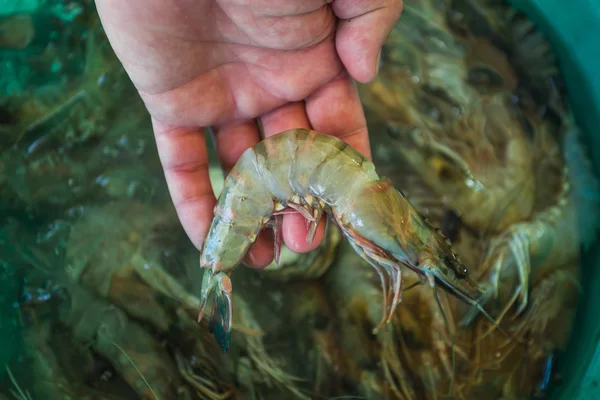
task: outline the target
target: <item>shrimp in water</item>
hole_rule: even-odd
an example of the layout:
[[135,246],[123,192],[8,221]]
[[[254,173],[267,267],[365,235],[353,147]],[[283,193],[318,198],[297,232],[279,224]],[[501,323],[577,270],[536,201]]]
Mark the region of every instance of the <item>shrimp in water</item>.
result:
[[532,146],[520,121],[518,111],[504,93],[491,96],[482,96],[469,105],[466,117],[452,122],[449,129],[441,126],[435,130],[432,126],[417,126],[407,132],[396,132],[396,124],[390,124],[390,134],[398,141],[397,148],[404,160],[420,173],[422,178],[434,193],[445,201],[447,206],[459,213],[463,222],[476,229],[498,233],[531,215],[535,200],[535,172],[532,157]]
[[388,322],[401,299],[402,285],[400,265],[404,265],[430,285],[440,284],[443,288],[484,312],[478,301],[481,291],[454,252],[449,241],[426,221],[388,179],[377,176],[374,164],[338,138],[304,129],[292,129],[270,137],[245,151],[227,177],[214,212],[214,217],[200,255],[200,267],[206,269],[203,279],[200,310],[198,321],[202,320],[208,301],[213,302],[209,327],[225,352],[228,348],[232,317],[232,286],[230,275],[240,263],[262,229],[267,226],[273,227],[275,235],[275,256],[277,261],[281,242],[281,226],[282,216],[288,207],[301,213],[309,222],[307,242],[311,242],[323,212],[336,224],[355,250],[376,270],[380,278],[383,292],[383,316],[375,332]]
[[518,298],[519,302],[517,313],[522,313],[528,304],[528,293],[530,289],[530,276],[544,275],[561,266],[578,259],[582,250],[587,251],[598,238],[600,217],[600,183],[595,175],[582,143],[581,131],[571,115],[565,122],[566,131],[563,142],[563,153],[565,163],[562,190],[556,204],[535,214],[528,220],[513,225],[492,240],[484,264],[491,268],[491,289],[497,298],[502,272],[516,269],[519,280],[513,298],[505,308],[510,307]]

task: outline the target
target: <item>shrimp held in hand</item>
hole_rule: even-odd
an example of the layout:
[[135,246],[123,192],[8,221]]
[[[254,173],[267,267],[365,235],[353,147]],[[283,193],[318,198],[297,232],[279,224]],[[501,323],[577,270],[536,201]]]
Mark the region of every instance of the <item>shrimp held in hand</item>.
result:
[[200,266],[206,270],[202,283],[201,306],[198,321],[202,319],[208,302],[213,300],[209,327],[225,352],[228,348],[232,317],[231,284],[230,275],[241,262],[262,229],[269,225],[275,232],[275,256],[277,263],[282,240],[281,225],[283,214],[290,208],[299,212],[309,221],[307,242],[311,242],[323,212],[336,224],[358,254],[371,264],[380,277],[383,293],[383,315],[375,333],[390,319],[401,299],[402,290],[401,265],[417,273],[423,281],[432,286],[437,282],[446,290],[482,311],[477,301],[481,291],[468,276],[468,271],[455,254],[448,240],[437,230],[422,218],[401,192],[394,188],[390,180],[377,175],[374,164],[338,138],[304,129],[293,129],[272,136],[245,151],[227,177],[214,212],[214,217],[201,251]]

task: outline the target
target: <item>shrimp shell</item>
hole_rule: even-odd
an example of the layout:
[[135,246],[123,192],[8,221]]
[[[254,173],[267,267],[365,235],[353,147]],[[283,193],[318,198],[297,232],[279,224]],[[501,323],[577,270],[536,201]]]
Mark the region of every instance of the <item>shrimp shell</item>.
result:
[[275,231],[275,253],[277,261],[281,242],[281,218],[287,207],[299,211],[309,222],[307,241],[311,242],[318,224],[324,212],[335,223],[354,248],[377,272],[380,278],[383,292],[384,315],[375,332],[388,322],[400,301],[402,291],[401,264],[411,270],[432,286],[437,282],[446,290],[484,312],[477,301],[482,290],[469,278],[467,269],[456,256],[449,241],[416,211],[401,192],[395,189],[389,179],[377,175],[374,164],[339,138],[304,129],[292,129],[270,137],[245,151],[227,177],[214,212],[214,217],[200,255],[200,267],[206,270],[203,279],[201,298],[202,302],[198,320],[202,319],[208,302],[214,299],[210,320],[210,328],[225,352],[228,348],[232,317],[231,284],[230,275],[240,263],[262,229],[268,225]]
[[[516,271],[518,275],[518,285],[514,291],[520,302],[516,313],[521,314],[528,303],[528,295],[531,277],[536,278],[547,275],[562,265],[578,260],[582,250],[587,251],[598,238],[600,217],[600,182],[593,172],[591,163],[581,142],[581,133],[572,117],[567,122],[563,146],[565,162],[562,191],[556,204],[537,213],[531,220],[512,225],[492,241],[484,265],[491,268],[491,289],[497,298],[503,270]],[[506,307],[512,306],[512,300]]]

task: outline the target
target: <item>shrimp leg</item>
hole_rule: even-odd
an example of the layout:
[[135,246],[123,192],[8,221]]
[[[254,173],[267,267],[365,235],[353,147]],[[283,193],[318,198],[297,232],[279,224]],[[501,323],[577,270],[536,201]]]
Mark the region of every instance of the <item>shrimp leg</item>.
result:
[[581,247],[587,248],[597,239],[600,219],[600,185],[582,148],[577,127],[573,124],[565,135],[565,160],[566,166],[563,171],[563,188],[556,205],[543,210],[530,221],[519,223],[511,226],[492,242],[484,265],[491,266],[491,291],[497,298],[501,271],[511,268],[517,268],[518,284],[514,295],[504,309],[508,309],[515,301],[519,300],[517,315],[522,313],[528,305],[529,279],[533,272],[549,271],[578,258]]
[[[380,276],[382,284],[383,296],[383,314],[381,322],[373,329],[373,333],[377,333],[385,323],[389,323],[401,299],[402,285],[400,270],[400,265],[389,260],[386,256],[382,249],[356,235],[345,232],[354,250],[375,269]],[[391,282],[389,292],[394,294],[391,302],[388,294],[388,290],[384,287],[387,280],[383,275],[383,269],[390,275]],[[341,228],[343,232],[348,229],[338,224]]]
[[274,255],[275,261],[279,266],[280,260],[281,248],[283,239],[282,238],[282,230],[283,214],[277,214],[272,217],[268,224],[272,227],[274,238]]
[[495,296],[498,296],[498,289],[502,270],[506,265],[506,261],[509,256],[512,256],[517,270],[519,280],[519,284],[516,290],[517,297],[514,299],[519,301],[519,306],[517,312],[518,315],[526,308],[528,301],[529,276],[531,272],[531,263],[529,251],[529,239],[527,232],[532,228],[527,224],[517,224],[512,227],[502,236],[494,240],[488,253],[488,258],[491,258],[494,253],[498,254],[493,260],[493,277],[492,290]]

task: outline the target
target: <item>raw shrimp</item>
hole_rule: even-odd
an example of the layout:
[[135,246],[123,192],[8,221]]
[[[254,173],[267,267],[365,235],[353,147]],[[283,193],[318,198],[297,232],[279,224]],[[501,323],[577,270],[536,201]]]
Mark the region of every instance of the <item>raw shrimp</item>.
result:
[[[404,16],[393,29],[382,50],[382,64],[377,79],[371,83],[359,86],[361,99],[367,108],[371,108],[383,120],[396,122],[413,127],[417,124],[426,124],[431,121],[436,125],[445,118],[456,118],[456,111],[469,102],[478,92],[466,84],[468,67],[464,64],[466,55],[462,46],[448,32],[444,24],[444,5],[425,1],[404,2]],[[445,101],[450,104],[448,115],[442,115],[444,111],[433,107],[421,93],[426,91],[444,93]]]
[[231,284],[230,275],[240,263],[261,230],[268,224],[275,230],[275,252],[277,260],[281,243],[281,221],[287,207],[297,210],[309,221],[307,242],[311,242],[323,212],[327,212],[354,248],[379,274],[383,291],[383,316],[375,331],[389,321],[401,298],[402,285],[400,264],[413,271],[432,286],[437,282],[445,289],[484,312],[478,302],[480,291],[454,252],[448,240],[428,223],[393,185],[389,179],[378,176],[372,163],[340,139],[305,129],[292,129],[270,137],[244,152],[228,176],[214,211],[214,217],[200,255],[200,267],[206,269],[203,279],[199,320],[203,318],[207,302],[214,298],[210,321],[215,337],[225,352],[228,348],[232,317]]
[[565,174],[563,182],[563,190],[556,204],[536,214],[529,220],[512,225],[492,241],[484,265],[491,267],[492,292],[497,295],[502,270],[509,268],[518,272],[519,280],[513,298],[506,307],[512,305],[518,298],[520,303],[517,312],[520,313],[527,307],[530,275],[544,275],[556,268],[578,259],[581,249],[587,250],[597,238],[600,219],[600,184],[591,169],[591,165],[580,142],[580,131],[572,119],[567,121],[563,147],[565,163]]
[[[204,398],[218,399],[229,398],[232,392],[230,383],[233,366],[227,365],[228,359],[214,354],[214,350],[218,350],[213,341],[206,342],[207,332],[195,324],[194,316],[201,302],[182,282],[192,281],[186,266],[174,261],[164,263],[159,256],[168,249],[169,253],[185,253],[184,249],[173,247],[182,232],[174,217],[174,209],[128,201],[119,201],[95,208],[89,208],[71,229],[67,257],[70,277],[92,292],[103,297],[132,317],[145,323],[148,328],[160,335],[168,335],[175,342],[186,344],[184,348],[173,346],[176,351],[203,363],[199,368],[191,368],[189,360],[179,357],[174,360],[182,378]],[[274,387],[296,393],[296,397],[303,398],[292,378],[271,357],[260,334],[261,328],[246,302],[242,293],[238,291],[234,296],[238,311],[233,322],[233,330],[237,332],[232,338],[233,350],[244,349],[257,382],[264,384],[269,390]],[[175,243],[163,242],[175,239]],[[106,253],[106,247],[114,250]],[[152,214],[156,218],[146,218]],[[196,371],[200,371],[202,376],[198,376]]]
[[550,378],[548,368],[554,351],[563,351],[570,338],[579,294],[579,259],[550,271],[544,277],[533,282],[530,305],[521,316],[515,319],[505,318],[500,324],[524,342],[524,346],[508,342],[496,332],[488,330],[484,321],[478,321],[467,331],[463,341],[469,344],[470,364],[471,368],[464,367],[465,373],[459,375],[458,385],[466,398],[529,398],[539,384],[541,390],[547,386]]
[[[560,116],[562,109],[566,108],[566,96],[564,92],[565,85],[561,76],[554,50],[545,36],[524,13],[512,7],[509,2],[492,0],[474,1],[467,1],[453,2],[451,14],[448,21],[452,26],[454,32],[460,32],[461,36],[467,36],[472,42],[483,41],[495,44],[492,46],[503,51],[510,61],[510,75],[516,74],[518,81],[517,93],[520,95],[526,92],[534,98],[536,103],[544,106],[543,113],[554,117]],[[496,58],[495,62],[487,63],[501,68],[505,63]],[[562,91],[558,97],[554,91],[556,87]],[[508,91],[513,91],[513,87],[506,87]]]
[[433,129],[417,126],[409,132],[396,132],[394,123],[390,125],[390,133],[398,142],[397,148],[407,162],[420,172],[422,178],[447,206],[457,211],[464,223],[482,231],[500,232],[512,224],[528,218],[532,213],[535,201],[535,176],[532,145],[517,113],[509,104],[504,93],[480,98],[470,105],[466,118],[457,121],[444,134]]
[[[326,224],[324,235],[320,245],[312,251],[302,254],[291,251],[286,246],[282,244],[278,257],[278,261],[273,261],[260,272],[265,276],[275,280],[285,281],[296,280],[312,280],[320,278],[328,269],[336,256],[338,247],[342,239],[341,233],[334,224]],[[216,148],[213,149],[215,155],[212,161],[215,165],[211,165],[209,169],[209,174],[215,198],[219,196],[223,188],[224,182],[223,170],[217,161]]]
[[251,333],[243,335],[243,348],[246,355],[242,357],[248,365],[252,376],[251,381],[252,391],[261,391],[253,386],[256,386],[271,389],[276,389],[290,394],[299,399],[308,400],[308,398],[298,386],[296,382],[301,379],[286,372],[280,364],[282,363],[269,356],[263,338],[264,331],[258,322],[249,304],[241,297],[234,295],[239,312],[235,315],[237,315],[235,323],[240,331],[244,330]]
[[365,262],[359,255],[352,251],[350,243],[342,242],[339,258],[330,269],[325,277],[326,292],[331,298],[338,313],[336,320],[339,325],[337,341],[342,356],[347,353],[343,360],[343,373],[356,383],[358,394],[371,398],[390,398],[413,399],[417,397],[409,366],[403,363],[400,346],[399,346],[395,323],[389,324],[375,336],[370,334],[372,329],[378,324],[382,308],[379,297],[377,282],[378,278],[373,270],[363,269]]
[[68,290],[71,300],[61,308],[61,321],[72,327],[75,337],[82,342],[90,343],[94,350],[110,360],[116,371],[137,393],[140,399],[176,399],[182,397],[175,395],[183,384],[181,377],[177,373],[176,366],[159,340],[146,331],[142,325],[129,318],[124,312],[113,306],[106,300],[95,296],[80,286],[69,282]]
[[[438,398],[449,391],[446,387],[454,380],[453,358],[463,351],[457,344],[452,345],[453,339],[458,333],[454,326],[450,305],[447,301],[450,297],[438,292],[439,304],[426,286],[417,286],[405,292],[403,302],[410,305],[401,308],[395,313],[390,324],[375,337],[369,335],[371,329],[377,324],[381,308],[377,291],[377,277],[373,270],[363,270],[364,261],[355,253],[351,251],[349,243],[343,243],[339,258],[329,271],[325,278],[326,289],[338,311],[337,322],[340,326],[337,343],[344,356],[343,371],[357,384],[360,394],[368,398],[429,399]],[[418,279],[404,282],[418,284]],[[372,378],[367,380],[365,373],[370,373]]]
[[[403,15],[394,28],[384,46],[383,52],[384,63],[389,62],[391,68],[390,75],[395,75],[400,65],[409,66],[413,76],[411,80],[434,90],[444,90],[453,101],[460,104],[468,102],[472,95],[478,93],[471,87],[464,84],[468,77],[465,62],[466,53],[463,45],[450,34],[446,21],[447,6],[438,1],[409,0],[404,2],[404,10]],[[385,63],[383,69],[388,69]]]
[[324,286],[321,281],[298,281],[288,286],[285,290],[295,294],[294,296],[284,297],[286,316],[284,329],[278,332],[279,335],[290,339],[290,344],[285,346],[288,360],[299,360],[289,364],[289,368],[293,368],[296,376],[303,378],[313,397],[317,396],[329,398],[339,394],[344,382],[340,378],[341,372],[339,363],[340,357],[340,351],[335,333],[337,320],[334,308],[329,300]]

